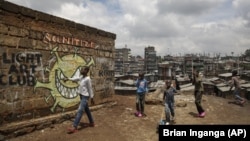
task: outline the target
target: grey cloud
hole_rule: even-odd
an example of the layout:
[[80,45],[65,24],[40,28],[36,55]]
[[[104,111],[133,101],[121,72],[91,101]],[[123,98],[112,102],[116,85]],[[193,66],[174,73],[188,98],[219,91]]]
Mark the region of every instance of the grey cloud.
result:
[[[16,0],[8,0],[8,1],[16,3],[16,4],[31,8],[32,9],[40,11],[47,13],[49,13],[49,14],[53,11],[59,10],[62,4],[65,3],[73,3],[77,5],[80,5],[78,4],[84,2],[84,0],[69,0],[71,1],[67,0],[22,0],[24,1]],[[72,10],[71,12],[73,12]]]
[[177,36],[179,32],[177,28],[170,24],[166,23],[158,23],[145,21],[141,21],[134,26],[133,27],[129,27],[130,35],[136,38],[150,38],[154,39],[155,38],[172,37]]
[[250,5],[250,1],[248,0],[234,0],[233,4],[234,8],[238,11],[236,11],[238,16],[240,16],[244,18],[244,19],[248,21],[245,25],[246,27],[250,28],[250,7],[249,9]]
[[157,5],[160,14],[173,13],[184,15],[190,15],[190,16],[194,15],[198,15],[202,14],[206,12],[215,6],[220,2],[220,0],[216,1],[206,0],[159,0]]
[[[62,4],[65,3],[74,3],[76,5],[80,5],[78,4],[84,1],[80,0],[59,0],[61,1],[55,0],[37,0],[35,1],[33,0],[31,4],[31,8],[32,7],[39,10],[44,11],[50,12],[54,11],[59,10]],[[67,11],[70,12],[75,12],[73,11]]]

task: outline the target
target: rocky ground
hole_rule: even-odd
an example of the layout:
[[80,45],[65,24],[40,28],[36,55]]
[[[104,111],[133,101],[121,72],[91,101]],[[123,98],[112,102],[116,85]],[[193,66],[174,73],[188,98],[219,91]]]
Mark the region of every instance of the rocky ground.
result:
[[[72,119],[61,124],[57,124],[52,127],[32,132],[32,133],[17,137],[9,140],[10,141],[52,141],[56,140],[65,141],[80,141],[84,140],[89,141],[158,141],[158,134],[156,133],[158,124],[161,119],[162,112],[164,108],[160,101],[162,95],[151,93],[147,97],[147,103],[145,109],[146,117],[139,118],[134,116],[135,108],[135,94],[127,95],[113,95],[116,100],[116,105],[103,108],[92,112],[96,125],[95,127],[88,127],[84,126],[88,121],[85,114],[82,119],[81,129],[77,133],[71,134],[66,134],[66,130],[74,120]],[[224,124],[222,125],[231,124],[246,124],[250,125],[250,105],[248,101],[243,107],[229,102],[233,100],[231,100],[211,95],[204,95],[203,98],[202,104],[206,111],[206,118],[199,118],[195,117],[197,111],[195,107],[192,91],[188,92],[182,92],[175,96],[176,103],[175,106],[176,115],[175,124],[178,125],[205,125]]]

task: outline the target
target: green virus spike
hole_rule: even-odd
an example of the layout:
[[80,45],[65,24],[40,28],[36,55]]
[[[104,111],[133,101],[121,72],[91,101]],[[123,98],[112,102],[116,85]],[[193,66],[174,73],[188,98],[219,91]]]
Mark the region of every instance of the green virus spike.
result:
[[51,52],[52,55],[53,53],[56,57],[57,61],[57,63],[61,63],[62,61],[57,51],[58,47],[55,47]]
[[74,48],[75,50],[74,57],[76,57],[77,53],[77,51],[80,49],[76,47]]

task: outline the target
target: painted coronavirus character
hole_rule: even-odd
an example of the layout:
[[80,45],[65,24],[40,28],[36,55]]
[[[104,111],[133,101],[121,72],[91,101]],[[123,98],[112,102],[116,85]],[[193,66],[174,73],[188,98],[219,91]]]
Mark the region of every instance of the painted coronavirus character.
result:
[[80,100],[79,96],[77,93],[78,83],[76,83],[69,81],[65,82],[64,83],[63,78],[68,77],[75,77],[80,75],[80,71],[82,67],[86,67],[87,66],[89,67],[94,65],[95,64],[93,58],[91,57],[88,62],[80,56],[76,54],[71,54],[60,57],[57,51],[58,47],[55,47],[51,52],[56,58],[55,62],[51,68],[53,69],[46,68],[48,69],[44,69],[49,72],[49,76],[48,81],[44,82],[37,80],[33,90],[35,90],[38,88],[44,88],[49,90],[50,91],[50,95],[45,97],[45,101],[47,102],[53,98],[53,105],[50,110],[55,113],[55,109],[58,105],[59,106],[63,109],[68,108],[74,106],[78,104]]

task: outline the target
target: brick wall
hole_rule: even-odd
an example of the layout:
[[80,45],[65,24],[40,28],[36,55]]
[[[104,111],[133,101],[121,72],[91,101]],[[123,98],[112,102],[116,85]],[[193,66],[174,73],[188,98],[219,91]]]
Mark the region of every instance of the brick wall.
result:
[[3,0],[0,0],[0,60],[0,126],[13,122],[39,118],[64,112],[75,110],[78,105],[79,97],[75,91],[78,84],[68,81],[65,83],[60,79],[64,76],[70,77],[78,73],[80,67],[89,66],[90,70],[89,76],[93,79],[92,80],[96,104],[100,104],[111,100],[114,93],[114,50],[116,35],[112,33],[81,24],[65,19],[37,11],[13,4]]

